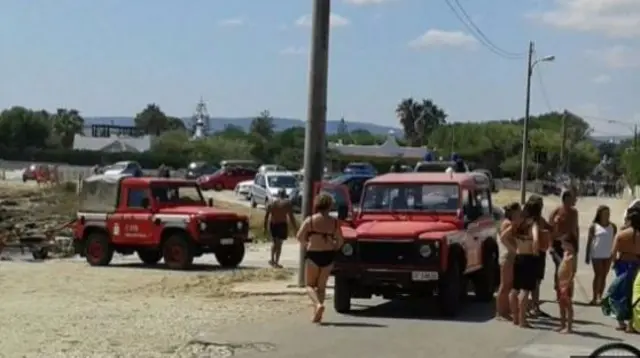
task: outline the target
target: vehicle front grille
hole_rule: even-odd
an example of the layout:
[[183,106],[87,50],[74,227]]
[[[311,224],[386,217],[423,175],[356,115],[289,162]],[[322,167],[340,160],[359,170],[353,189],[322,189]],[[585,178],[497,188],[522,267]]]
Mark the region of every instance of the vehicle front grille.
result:
[[218,238],[227,238],[236,236],[242,234],[244,230],[239,230],[237,224],[238,220],[219,220],[215,221],[207,221],[206,233],[210,234]]
[[432,253],[430,257],[424,259],[419,253],[419,245],[414,242],[373,241],[358,241],[356,252],[359,260],[363,264],[386,265],[422,265],[431,263],[438,264],[438,255],[437,251],[432,245]]

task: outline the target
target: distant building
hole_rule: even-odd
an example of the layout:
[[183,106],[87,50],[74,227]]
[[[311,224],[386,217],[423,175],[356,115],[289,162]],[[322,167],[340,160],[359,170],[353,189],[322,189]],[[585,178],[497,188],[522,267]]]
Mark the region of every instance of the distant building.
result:
[[73,150],[86,150],[110,152],[144,152],[149,150],[151,146],[151,136],[146,135],[138,127],[109,125],[95,125],[84,129],[84,135],[78,134],[74,135]]
[[380,145],[360,145],[354,144],[344,145],[340,143],[328,143],[328,148],[339,153],[343,156],[360,157],[373,157],[390,158],[394,157],[418,160],[424,158],[428,151],[427,148],[421,147],[406,147],[400,146],[397,142],[394,131],[390,130],[384,143]]

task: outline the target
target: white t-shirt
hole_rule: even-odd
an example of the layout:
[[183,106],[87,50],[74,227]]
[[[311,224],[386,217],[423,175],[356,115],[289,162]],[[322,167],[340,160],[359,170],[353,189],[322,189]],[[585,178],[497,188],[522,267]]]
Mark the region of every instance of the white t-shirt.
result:
[[612,224],[606,227],[601,226],[600,224],[594,223],[593,226],[593,237],[590,250],[591,250],[591,258],[596,259],[601,259],[610,258],[612,246],[613,244],[614,228]]

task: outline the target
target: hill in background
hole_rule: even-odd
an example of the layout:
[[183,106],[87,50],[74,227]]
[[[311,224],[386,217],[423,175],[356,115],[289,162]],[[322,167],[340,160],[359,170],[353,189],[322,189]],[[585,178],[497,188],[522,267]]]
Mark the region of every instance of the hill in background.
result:
[[[237,126],[242,128],[248,130],[253,119],[252,117],[224,118],[226,117],[214,117],[210,119],[210,128],[213,132],[223,130],[226,126],[231,125]],[[370,123],[352,122],[346,121],[347,126],[350,131],[357,130],[365,130],[377,135],[387,135],[390,130],[394,130],[398,136],[403,132],[400,128],[379,125]],[[106,124],[110,124],[128,126],[134,126],[134,119],[131,117],[85,117],[85,125]],[[274,117],[273,121],[276,131],[281,131],[289,128],[305,126],[305,121],[297,119],[281,118]],[[333,134],[337,132],[339,120],[327,121],[327,133]],[[183,118],[186,124],[190,122],[191,118]]]

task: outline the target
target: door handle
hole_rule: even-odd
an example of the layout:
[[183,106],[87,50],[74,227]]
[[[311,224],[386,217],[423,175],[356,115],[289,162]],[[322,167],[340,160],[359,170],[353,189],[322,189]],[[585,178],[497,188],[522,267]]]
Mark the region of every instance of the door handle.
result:
[[479,237],[474,237],[474,240],[477,241],[479,240]]

